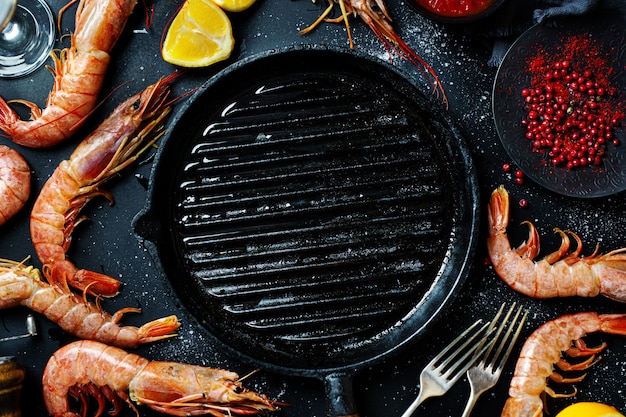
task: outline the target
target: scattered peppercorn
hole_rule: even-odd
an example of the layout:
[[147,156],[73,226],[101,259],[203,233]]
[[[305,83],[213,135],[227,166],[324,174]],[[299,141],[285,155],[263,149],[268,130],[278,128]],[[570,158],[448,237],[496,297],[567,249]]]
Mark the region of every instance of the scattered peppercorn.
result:
[[[617,95],[617,89],[610,84],[607,76],[611,71],[590,38],[582,36],[575,36],[567,41],[557,60],[549,61],[550,56],[545,52],[530,60],[529,69],[533,76],[532,86],[522,90],[521,94],[526,104],[527,113],[521,122],[525,129],[525,136],[531,143],[533,151],[547,153],[549,163],[555,166],[565,166],[568,170],[581,167],[601,165],[606,154],[608,144],[619,146],[619,140],[614,138],[614,129],[620,125],[624,116],[620,107],[613,102]],[[584,59],[577,59],[579,54],[584,54]]]

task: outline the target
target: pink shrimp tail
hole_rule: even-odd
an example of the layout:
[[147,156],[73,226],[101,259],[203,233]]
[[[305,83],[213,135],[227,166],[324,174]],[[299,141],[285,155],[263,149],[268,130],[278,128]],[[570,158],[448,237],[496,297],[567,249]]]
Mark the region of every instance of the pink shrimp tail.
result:
[[69,260],[64,259],[60,260],[54,260],[44,265],[43,268],[44,275],[50,284],[60,288],[65,288],[69,285],[81,291],[106,297],[111,297],[119,294],[120,281],[109,276],[92,271],[77,268]]
[[17,122],[19,118],[17,114],[8,104],[1,96],[0,98],[0,126],[4,131],[10,135],[10,127]]
[[490,203],[488,205],[488,228],[489,236],[493,236],[505,233],[509,222],[509,198],[507,190],[502,186],[500,186],[492,192]]
[[139,328],[139,340],[143,343],[150,343],[177,336],[173,332],[180,327],[180,323],[178,319],[174,314],[170,316],[161,318],[152,321],[143,325]]

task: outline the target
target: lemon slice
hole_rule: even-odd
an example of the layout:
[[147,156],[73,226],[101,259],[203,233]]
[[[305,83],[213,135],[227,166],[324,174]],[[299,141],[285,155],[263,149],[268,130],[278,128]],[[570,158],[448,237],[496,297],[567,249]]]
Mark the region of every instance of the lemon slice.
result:
[[245,10],[252,6],[257,0],[212,0],[223,9],[230,12],[240,12]]
[[225,12],[211,0],[187,0],[174,18],[167,32],[162,48],[162,55],[164,60],[172,64],[184,67],[203,67],[228,58],[234,48],[234,42],[231,23]]
[[571,405],[559,412],[556,417],[625,417],[617,409],[611,406],[594,402],[580,402]]

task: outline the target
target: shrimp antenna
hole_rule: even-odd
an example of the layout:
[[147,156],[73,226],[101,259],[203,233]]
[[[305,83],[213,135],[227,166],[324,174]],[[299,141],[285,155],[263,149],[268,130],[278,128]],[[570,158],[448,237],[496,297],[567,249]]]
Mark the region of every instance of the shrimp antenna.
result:
[[349,41],[350,48],[353,49],[354,47],[353,41],[351,33],[351,30],[348,19],[348,14],[345,7],[344,0],[340,0],[339,3],[343,20],[344,21],[347,32],[347,34]]
[[165,25],[164,29],[161,35],[160,42],[160,50],[162,50],[166,34],[167,34],[167,30],[171,24],[173,20],[178,14],[184,5],[185,3],[184,1],[176,10],[172,15],[167,21]]
[[155,6],[153,3],[150,8],[145,1],[146,0],[142,0],[142,3],[144,7],[146,13],[146,17],[145,24],[146,29],[150,29],[152,26],[154,21],[155,11]]
[[314,29],[325,20],[325,19],[330,13],[334,7],[334,4],[331,2],[328,7],[318,18],[318,19],[309,26],[299,31],[300,34],[306,34],[310,32]]
[[250,372],[237,380],[240,382],[243,381],[248,378],[259,372],[261,370],[258,368],[256,369],[255,369]]
[[61,27],[62,17],[65,12],[72,6],[78,2],[78,0],[71,0],[64,6],[59,10],[58,15],[57,22],[57,26],[60,33],[61,31]]
[[[86,303],[90,302],[88,300],[89,288],[93,286],[96,282],[94,281],[85,286],[83,290],[82,298],[85,303]],[[103,311],[101,307],[100,301],[101,297],[94,295],[96,307],[101,312]]]

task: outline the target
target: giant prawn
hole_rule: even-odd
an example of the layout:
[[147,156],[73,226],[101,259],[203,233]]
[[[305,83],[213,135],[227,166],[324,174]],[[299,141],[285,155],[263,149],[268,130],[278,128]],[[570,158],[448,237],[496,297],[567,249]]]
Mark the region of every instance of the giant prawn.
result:
[[[488,209],[488,234],[487,247],[493,267],[502,280],[515,290],[523,294],[536,298],[566,297],[571,296],[593,297],[600,294],[621,302],[626,302],[626,248],[617,249],[605,254],[599,254],[597,249],[591,256],[581,257],[582,243],[580,238],[572,232],[555,229],[562,239],[560,247],[554,252],[537,261],[534,260],[540,249],[539,235],[533,224],[529,222],[529,238],[517,248],[512,248],[507,236],[506,229],[509,222],[509,196],[504,186],[499,186],[492,194]],[[570,240],[569,235],[577,242],[577,248],[569,254]]]
[[[211,415],[217,417],[226,417],[257,414],[277,410],[276,404],[265,396],[244,388],[238,375],[230,371],[174,362],[151,361],[138,355],[93,341],[78,341],[67,345],[56,351],[47,363],[43,377],[44,402],[50,415],[54,417],[87,417],[89,395],[96,398],[98,405],[95,417],[103,412],[107,400],[111,401],[114,408],[110,414],[117,415],[124,401],[139,415],[131,400],[165,414],[183,416]],[[83,407],[79,414],[72,410],[68,395],[78,397]]]
[[[600,314],[593,312],[582,312],[562,316],[544,324],[534,331],[524,344],[520,353],[509,388],[509,397],[502,412],[501,417],[539,417],[543,416],[544,402],[542,398],[544,393],[554,397],[571,396],[577,392],[570,394],[557,394],[548,385],[548,378],[561,383],[569,383],[581,381],[585,376],[571,377],[565,377],[554,370],[554,365],[564,371],[583,371],[595,363],[595,356],[606,347],[606,342],[597,347],[587,347],[582,338],[587,334],[597,332],[620,335],[626,335],[626,314]],[[586,357],[586,359],[577,363],[571,363],[562,358],[562,352],[566,352],[570,357]]]
[[[396,32],[391,23],[391,17],[383,0],[328,0],[329,5],[318,19],[308,27],[300,31],[301,34],[309,33],[324,21],[336,23],[343,22],[347,29],[350,47],[354,48],[348,18],[350,14],[359,16],[370,28],[386,49],[393,51],[419,69],[422,74],[429,80],[433,87],[433,92],[447,107],[448,101],[444,88],[435,70],[409,46],[405,42]],[[337,18],[333,19],[327,18],[334,8],[338,4],[342,14]]]
[[169,316],[149,322],[139,327],[119,325],[119,322],[124,314],[130,312],[139,312],[139,309],[127,308],[123,309],[112,315],[105,312],[97,305],[89,302],[63,287],[55,287],[42,280],[39,270],[31,266],[27,266],[23,263],[0,259],[0,309],[22,306],[42,314],[55,323],[67,332],[79,338],[95,340],[120,347],[132,348],[142,344],[153,342],[174,336],[173,332],[179,327],[178,319],[174,316]]
[[43,265],[43,273],[51,284],[65,283],[94,295],[111,296],[117,294],[120,284],[119,280],[100,273],[78,268],[65,256],[71,241],[72,234],[82,208],[94,197],[104,196],[113,201],[109,193],[98,188],[105,182],[132,163],[164,133],[164,122],[171,109],[171,103],[168,99],[170,82],[180,74],[175,73],[161,79],[119,105],[106,120],[78,145],[68,160],[63,160],[44,185],[32,208],[30,228],[31,239],[39,259]]
[[[19,115],[0,97],[0,128],[18,144],[35,148],[53,146],[70,137],[84,122],[95,107],[105,76],[111,58],[109,54],[123,31],[124,27],[138,0],[80,0],[76,12],[75,32],[71,37],[71,46],[62,50],[57,54],[52,53],[55,67],[51,70],[54,77],[54,85],[43,110],[33,103],[25,100],[12,100],[11,102],[25,105],[31,110],[31,120],[21,120]],[[74,3],[79,0],[72,0],[61,12]]]

